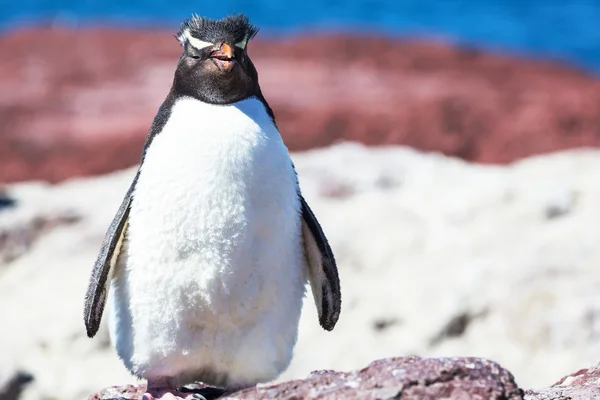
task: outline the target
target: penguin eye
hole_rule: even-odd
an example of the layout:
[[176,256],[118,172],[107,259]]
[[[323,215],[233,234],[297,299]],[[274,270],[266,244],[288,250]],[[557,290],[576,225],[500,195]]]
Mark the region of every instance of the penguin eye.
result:
[[200,59],[200,56],[194,55],[189,56],[194,59]]

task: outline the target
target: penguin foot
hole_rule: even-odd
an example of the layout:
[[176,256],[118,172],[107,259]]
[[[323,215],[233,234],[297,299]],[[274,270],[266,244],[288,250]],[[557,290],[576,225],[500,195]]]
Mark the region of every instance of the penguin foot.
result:
[[142,400],[209,400],[201,394],[197,392],[192,393],[179,391],[173,388],[167,387],[149,387],[146,393],[142,396]]
[[189,388],[184,386],[180,390],[181,392],[188,393],[193,393],[198,394],[202,396],[200,399],[213,400],[217,399],[226,393],[226,390],[221,388],[213,387],[208,386],[196,389],[197,388]]

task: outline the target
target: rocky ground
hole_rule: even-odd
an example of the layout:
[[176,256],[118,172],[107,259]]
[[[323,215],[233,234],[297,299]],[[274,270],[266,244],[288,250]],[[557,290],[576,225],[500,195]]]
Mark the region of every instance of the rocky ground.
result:
[[[426,154],[403,147],[368,148],[358,144],[346,143],[331,147],[293,154],[303,190],[329,237],[339,263],[344,296],[343,314],[333,333],[320,329],[312,302],[309,297],[301,320],[299,341],[293,363],[278,382],[307,377],[314,370],[352,371],[380,358],[417,355],[423,357],[483,357],[499,363],[514,375],[516,385],[525,390],[547,387],[566,375],[594,365],[600,360],[600,206],[600,150],[574,150],[530,158],[504,166],[483,166],[436,154]],[[8,185],[0,196],[0,382],[14,389],[30,379],[19,400],[81,400],[107,386],[135,383],[120,363],[109,344],[104,325],[95,340],[86,339],[82,318],[82,303],[90,269],[109,222],[134,172],[129,169],[94,178],[72,179],[54,186],[36,182]],[[563,386],[578,382],[576,377],[563,381]],[[548,388],[558,393],[569,388]]]
[[[245,390],[217,397],[208,396],[216,391],[212,388],[205,389],[205,385],[192,385],[208,399],[231,400],[236,399],[253,400],[266,399],[293,400],[301,399],[354,400],[376,399],[381,400],[439,400],[443,399],[466,400],[590,400],[600,398],[600,370],[596,367],[580,370],[573,374],[566,376],[558,382],[546,388],[525,391],[519,388],[511,373],[496,363],[487,360],[474,358],[446,358],[424,359],[417,357],[403,357],[378,360],[359,370],[344,372],[327,370],[313,371],[307,378],[271,384],[261,384]],[[139,400],[146,389],[144,383],[109,387],[91,396],[89,400]]]
[[[522,59],[439,43],[344,36],[308,36],[268,41],[260,35],[248,50],[258,69],[264,94],[273,107],[286,142],[293,151],[331,144],[342,139],[357,140],[367,144],[401,144],[428,151],[438,151],[472,161],[504,163],[529,155],[582,146],[600,146],[600,79],[556,63]],[[61,28],[38,28],[11,32],[0,37],[0,183],[36,179],[58,181],[74,176],[101,174],[136,164],[150,123],[169,88],[181,49],[169,31],[70,30]]]
[[[307,378],[268,385],[262,385],[219,397],[223,400],[293,399],[382,399],[421,400],[448,399],[491,400],[523,400],[523,391],[519,389],[510,373],[495,363],[488,361],[471,358],[449,359],[421,359],[416,357],[376,360],[360,370],[346,372],[326,371],[314,371]],[[100,400],[110,398],[121,398],[137,400],[143,395],[144,384],[108,388],[89,399]],[[202,386],[196,389],[207,391]]]

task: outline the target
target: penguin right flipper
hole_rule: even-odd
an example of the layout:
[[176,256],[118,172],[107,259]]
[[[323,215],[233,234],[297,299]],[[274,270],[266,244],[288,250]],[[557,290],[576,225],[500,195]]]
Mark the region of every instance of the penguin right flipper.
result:
[[314,299],[318,312],[320,325],[326,330],[331,331],[337,323],[341,310],[341,294],[339,277],[336,262],[329,244],[325,235],[316,217],[301,194],[300,196],[302,211],[302,230],[307,263],[308,265],[308,275]]
[[85,324],[88,337],[92,338],[97,332],[99,328],[110,284],[111,276],[120,254],[127,228],[132,196],[138,176],[137,173],[123,200],[106,234],[99,254],[93,268],[85,298],[84,317]]

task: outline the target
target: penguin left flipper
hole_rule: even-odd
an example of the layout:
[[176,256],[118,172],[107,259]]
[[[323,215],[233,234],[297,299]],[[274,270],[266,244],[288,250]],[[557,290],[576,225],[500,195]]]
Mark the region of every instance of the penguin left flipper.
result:
[[109,288],[112,273],[120,254],[127,228],[130,208],[132,196],[139,173],[138,171],[123,200],[106,234],[99,254],[92,271],[85,299],[84,318],[87,334],[90,338],[94,337],[99,328]]
[[301,200],[302,214],[302,229],[306,256],[308,267],[308,275],[314,299],[318,312],[320,325],[326,330],[331,331],[337,323],[341,309],[341,294],[339,276],[334,256],[328,242],[318,221],[302,195],[299,195]]

